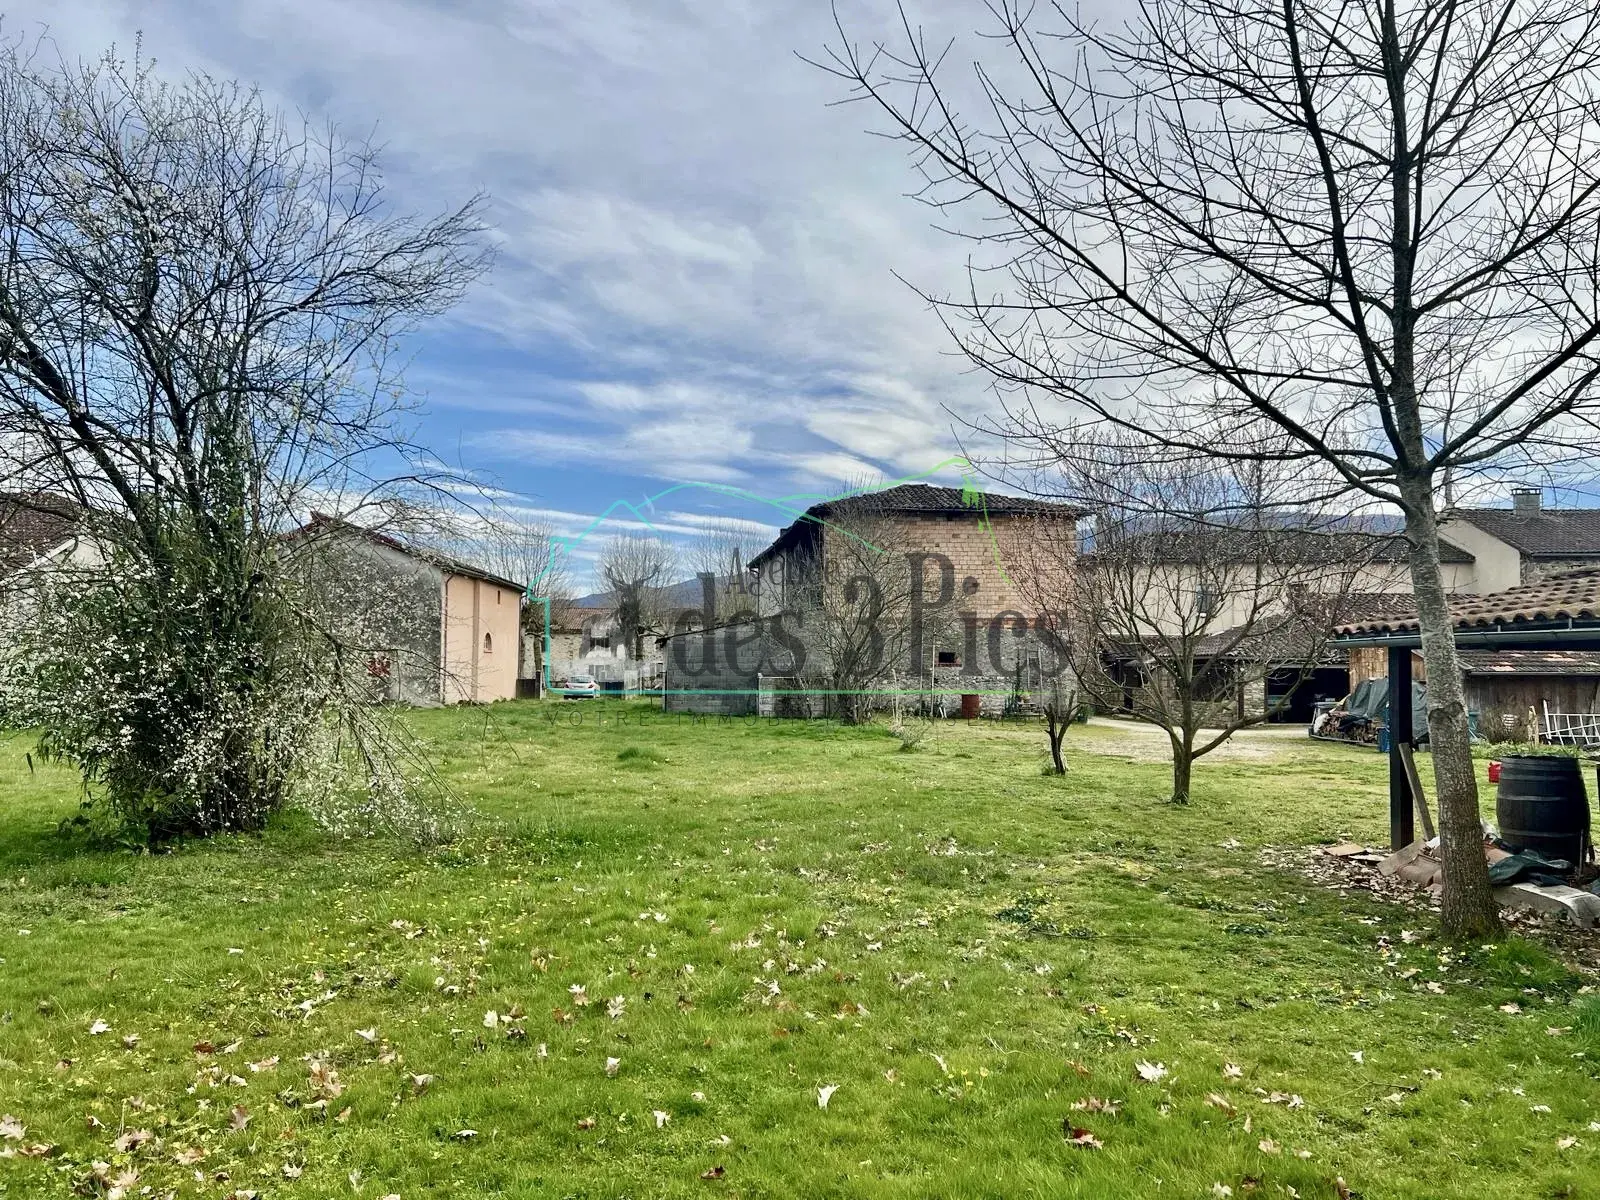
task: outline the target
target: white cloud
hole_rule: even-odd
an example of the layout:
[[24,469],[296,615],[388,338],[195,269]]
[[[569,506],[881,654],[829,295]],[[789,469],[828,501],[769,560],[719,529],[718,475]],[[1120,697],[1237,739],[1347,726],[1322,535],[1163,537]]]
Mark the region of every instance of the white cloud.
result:
[[[451,6],[423,0],[268,0],[217,6],[156,0],[135,4],[24,0],[8,7],[10,30],[47,19],[68,54],[87,53],[143,30],[145,49],[174,74],[197,68],[259,82],[273,101],[358,131],[373,128],[387,150],[391,195],[401,208],[433,209],[488,189],[501,257],[495,272],[432,339],[414,382],[428,394],[435,430],[459,428],[461,452],[517,490],[534,492],[532,467],[750,484],[788,490],[925,470],[957,449],[947,408],[970,413],[987,404],[981,381],[950,356],[946,335],[921,299],[893,276],[896,270],[935,292],[963,286],[962,248],[931,228],[932,213],[904,196],[915,180],[897,146],[863,134],[871,115],[859,107],[831,107],[841,86],[795,56],[818,51],[833,34],[829,6],[808,0],[593,0],[486,0]],[[845,18],[865,39],[896,21],[893,0],[846,0]],[[964,8],[929,0],[916,15],[934,31],[970,25]]]

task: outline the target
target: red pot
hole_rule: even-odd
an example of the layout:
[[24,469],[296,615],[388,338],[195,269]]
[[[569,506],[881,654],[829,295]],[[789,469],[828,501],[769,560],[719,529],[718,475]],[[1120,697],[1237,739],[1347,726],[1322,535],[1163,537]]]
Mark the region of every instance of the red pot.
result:
[[1488,782],[1495,784],[1499,783],[1501,771],[1501,764],[1499,761],[1491,760],[1488,765]]

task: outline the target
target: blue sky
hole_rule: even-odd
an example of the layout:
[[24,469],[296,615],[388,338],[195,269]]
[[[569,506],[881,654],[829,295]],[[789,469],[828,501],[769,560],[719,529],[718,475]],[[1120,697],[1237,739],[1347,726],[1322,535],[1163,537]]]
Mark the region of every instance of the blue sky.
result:
[[[65,55],[94,55],[112,43],[131,49],[136,34],[164,73],[200,70],[257,83],[275,103],[383,142],[391,197],[397,208],[435,211],[481,189],[489,193],[499,264],[457,311],[416,338],[409,381],[425,398],[418,434],[441,459],[514,494],[513,503],[565,532],[618,498],[638,501],[672,483],[699,479],[771,495],[832,492],[865,478],[915,475],[958,452],[953,415],[985,406],[984,382],[966,371],[931,312],[892,272],[937,291],[962,285],[963,247],[932,228],[930,212],[905,196],[915,180],[899,148],[863,133],[870,115],[858,107],[831,107],[840,85],[796,57],[818,52],[832,31],[824,0],[444,0],[26,1],[6,5],[9,34],[48,31]],[[663,521],[683,529],[717,511],[779,525],[777,516],[712,495],[677,492]],[[850,0],[843,14],[866,37],[895,20],[892,0]],[[938,4],[920,16],[942,29]]]

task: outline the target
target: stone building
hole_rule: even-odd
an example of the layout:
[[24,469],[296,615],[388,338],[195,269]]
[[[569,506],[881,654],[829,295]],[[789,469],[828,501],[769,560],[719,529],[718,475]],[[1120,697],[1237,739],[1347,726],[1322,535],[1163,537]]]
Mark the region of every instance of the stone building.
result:
[[288,538],[341,635],[364,657],[375,700],[424,705],[515,699],[519,672],[522,585],[471,565],[333,517],[318,514]]
[[[1019,497],[919,484],[907,484],[812,505],[747,565],[755,618],[724,619],[708,601],[679,620],[664,640],[667,709],[734,714],[831,709],[850,695],[874,707],[909,706],[936,713],[956,712],[963,696],[976,696],[982,712],[994,714],[1028,700],[1044,673],[1059,666],[1038,635],[1041,619],[1020,583],[1018,546],[1034,536],[1045,521],[1061,546],[1073,547],[1080,508]],[[860,665],[861,658],[874,654],[875,669]]]
[[1492,593],[1537,581],[1550,574],[1600,564],[1600,509],[1545,507],[1540,487],[1513,488],[1510,508],[1459,508],[1448,511],[1440,525],[1441,538],[1469,552],[1475,562],[1469,578],[1457,590],[1477,594]]

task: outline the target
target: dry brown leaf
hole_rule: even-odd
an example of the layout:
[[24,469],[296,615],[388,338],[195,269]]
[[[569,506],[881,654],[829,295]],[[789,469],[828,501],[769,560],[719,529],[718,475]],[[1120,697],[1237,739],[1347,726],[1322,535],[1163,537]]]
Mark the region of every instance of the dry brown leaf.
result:
[[1103,1149],[1103,1142],[1096,1137],[1090,1130],[1074,1126],[1068,1121],[1063,1124],[1064,1135],[1069,1144],[1080,1148],[1095,1149]]

